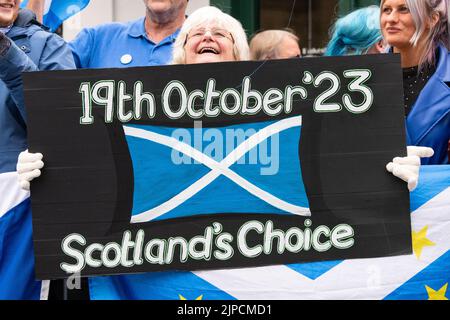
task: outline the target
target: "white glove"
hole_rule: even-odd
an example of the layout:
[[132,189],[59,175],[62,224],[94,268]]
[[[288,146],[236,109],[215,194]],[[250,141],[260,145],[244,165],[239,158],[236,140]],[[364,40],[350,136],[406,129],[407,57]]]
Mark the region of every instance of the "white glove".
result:
[[29,191],[30,189],[30,182],[35,178],[39,177],[41,174],[41,170],[44,166],[44,162],[42,160],[44,156],[40,153],[30,153],[26,150],[21,152],[18,158],[17,167],[17,171],[18,175],[19,183],[22,189]]
[[407,157],[397,157],[393,159],[393,161],[388,163],[386,167],[387,171],[391,172],[395,176],[403,180],[408,183],[408,187],[409,191],[413,191],[418,185],[419,173],[421,162],[420,158],[426,157],[430,157],[434,155],[434,149],[426,147],[407,146]]

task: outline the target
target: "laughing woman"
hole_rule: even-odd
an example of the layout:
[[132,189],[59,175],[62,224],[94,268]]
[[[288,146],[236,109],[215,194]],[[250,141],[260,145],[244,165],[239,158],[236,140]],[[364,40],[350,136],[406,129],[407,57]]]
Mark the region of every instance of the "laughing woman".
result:
[[384,38],[391,47],[390,51],[400,54],[403,71],[406,119],[408,139],[408,145],[432,147],[435,152],[434,156],[428,159],[423,159],[421,164],[448,164],[447,148],[450,138],[450,43],[449,34],[450,24],[448,20],[449,0],[382,0],[381,5],[381,27]]
[[249,48],[246,35],[239,21],[227,14],[214,7],[205,7],[197,10],[189,16],[184,23],[174,44],[173,55],[173,64],[188,64],[217,62],[249,60]]

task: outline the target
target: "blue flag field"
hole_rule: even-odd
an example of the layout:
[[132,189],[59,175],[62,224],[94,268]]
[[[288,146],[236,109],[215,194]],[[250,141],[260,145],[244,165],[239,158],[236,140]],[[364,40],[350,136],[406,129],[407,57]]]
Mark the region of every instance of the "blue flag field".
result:
[[[46,0],[43,15],[43,24],[50,28],[53,33],[62,23],[62,22],[81,11],[89,4],[90,0]],[[21,5],[22,9],[27,6],[29,0],[24,0]]]
[[11,299],[24,299],[29,300],[46,299],[48,295],[49,281],[36,281],[34,271],[34,255],[32,237],[32,225],[30,200],[29,193],[22,190],[19,185],[16,172],[5,172],[0,174],[0,300]]
[[[134,178],[133,222],[143,222],[190,216],[200,213],[205,214],[213,214],[225,212],[237,214],[242,212],[310,215],[309,205],[304,186],[301,182],[301,169],[297,148],[300,138],[302,116],[282,120],[209,129],[205,133],[201,128],[189,129],[134,125],[125,127],[125,132],[135,171],[141,173]],[[160,186],[158,195],[150,186]],[[280,158],[272,157],[279,148]],[[202,142],[203,138],[215,142],[207,144]],[[195,160],[197,165],[191,165]]]

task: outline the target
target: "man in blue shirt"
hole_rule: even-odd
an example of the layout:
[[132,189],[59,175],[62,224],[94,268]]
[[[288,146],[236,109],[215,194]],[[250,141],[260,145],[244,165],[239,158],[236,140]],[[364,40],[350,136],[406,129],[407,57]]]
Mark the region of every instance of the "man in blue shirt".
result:
[[84,29],[78,35],[70,44],[78,68],[101,68],[150,66],[163,65],[169,63],[172,57],[172,46],[184,21],[188,0],[144,0],[146,7],[146,17],[125,24],[119,23],[111,23]]

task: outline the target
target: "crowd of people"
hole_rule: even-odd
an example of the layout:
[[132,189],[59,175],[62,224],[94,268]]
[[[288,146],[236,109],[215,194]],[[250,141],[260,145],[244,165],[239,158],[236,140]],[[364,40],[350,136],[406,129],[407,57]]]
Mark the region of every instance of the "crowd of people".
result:
[[[300,40],[292,30],[265,30],[254,35],[249,42],[241,23],[229,15],[214,7],[203,7],[186,17],[187,0],[158,1],[144,0],[146,7],[145,17],[128,23],[112,23],[82,30],[75,40],[67,44],[57,35],[47,32],[31,11],[19,8],[20,0],[0,0],[0,173],[17,171],[20,185],[24,189],[29,190],[31,181],[40,176],[44,163],[42,154],[27,152],[27,131],[21,74],[26,71],[147,66],[174,64],[187,64],[232,61],[302,58]],[[404,102],[406,121],[408,156],[395,158],[387,164],[387,170],[407,182],[409,190],[413,190],[418,182],[420,164],[449,164],[448,148],[450,139],[450,75],[449,0],[382,0],[379,7],[373,6],[357,10],[337,20],[331,29],[331,38],[326,50],[328,56],[369,54],[378,53],[400,53],[403,72]]]

